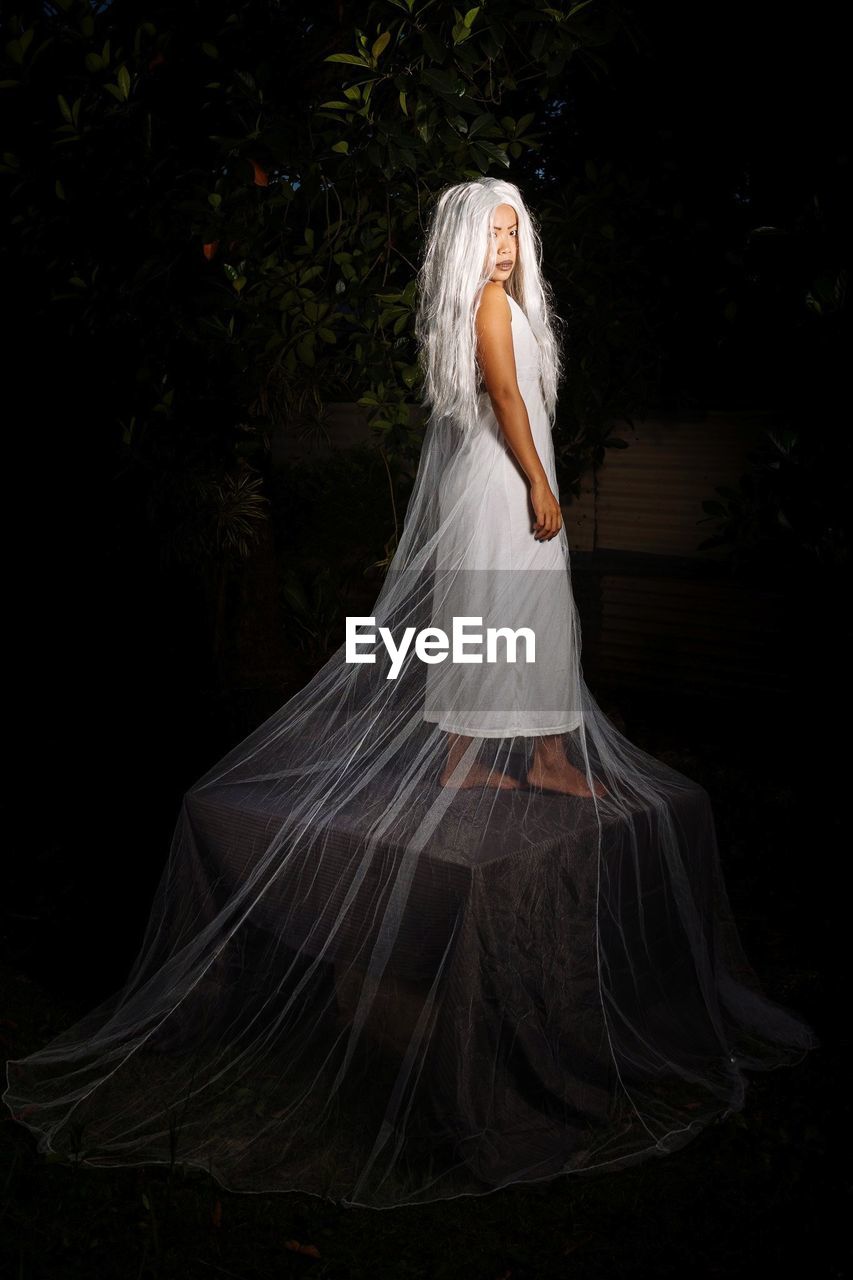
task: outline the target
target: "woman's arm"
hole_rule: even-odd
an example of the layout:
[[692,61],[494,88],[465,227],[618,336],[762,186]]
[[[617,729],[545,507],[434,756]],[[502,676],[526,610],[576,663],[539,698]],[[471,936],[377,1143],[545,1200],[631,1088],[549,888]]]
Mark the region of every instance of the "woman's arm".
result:
[[526,406],[518,388],[512,335],[510,306],[503,285],[489,281],[484,287],[476,318],[478,360],[495,415],[509,445],[530,483],[530,497],[536,517],[534,536],[539,540],[548,540],[556,535],[562,526],[562,515],[533,440]]

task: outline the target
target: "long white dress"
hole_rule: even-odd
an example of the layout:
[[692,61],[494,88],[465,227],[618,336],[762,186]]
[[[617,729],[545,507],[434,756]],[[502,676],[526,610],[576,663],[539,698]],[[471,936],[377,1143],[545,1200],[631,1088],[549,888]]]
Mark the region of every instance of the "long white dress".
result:
[[[526,477],[504,436],[485,389],[478,397],[478,414],[444,479],[440,496],[440,534],[437,546],[434,625],[451,636],[453,617],[483,618],[482,635],[488,627],[530,628],[535,635],[534,661],[526,661],[531,651],[519,640],[515,662],[505,661],[506,649],[498,645],[496,661],[462,665],[448,661],[427,667],[424,719],[449,731],[476,737],[540,736],[571,731],[580,725],[578,665],[579,629],[571,588],[568,543],[564,526],[550,541],[534,538],[535,518]],[[540,348],[522,307],[508,294],[517,380],[528,414],[533,440],[554,494],[559,498],[550,423],[540,383]]]

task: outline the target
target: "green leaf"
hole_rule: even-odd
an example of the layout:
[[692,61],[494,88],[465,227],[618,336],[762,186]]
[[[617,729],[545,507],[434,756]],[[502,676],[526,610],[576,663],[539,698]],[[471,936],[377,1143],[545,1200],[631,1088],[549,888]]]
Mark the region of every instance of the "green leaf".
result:
[[364,68],[369,67],[369,63],[365,58],[354,55],[346,54],[334,54],[326,57],[324,61],[344,63],[351,65],[355,65]]
[[509,158],[505,150],[500,147],[488,142],[480,141],[478,144],[478,149],[483,152],[493,160],[498,162],[507,167],[509,166]]
[[488,129],[495,133],[495,123],[494,119],[490,113],[482,113],[474,118],[471,122],[468,129],[468,135],[469,139]]
[[129,96],[131,87],[131,81],[129,73],[125,66],[121,66],[118,71],[117,76],[117,82],[123,98],[126,100]]
[[347,141],[343,140],[334,144],[331,149],[332,151],[344,154],[348,154],[349,149],[349,145]]
[[65,97],[60,94],[57,98],[58,104],[63,117],[68,123],[72,123],[72,115],[70,107]]
[[34,29],[30,28],[25,31],[16,39],[10,41],[5,45],[6,52],[12,61],[20,65],[23,62],[24,56],[33,38]]
[[389,31],[384,31],[377,39],[374,43],[371,50],[373,58],[378,59],[387,47],[391,39],[391,35]]

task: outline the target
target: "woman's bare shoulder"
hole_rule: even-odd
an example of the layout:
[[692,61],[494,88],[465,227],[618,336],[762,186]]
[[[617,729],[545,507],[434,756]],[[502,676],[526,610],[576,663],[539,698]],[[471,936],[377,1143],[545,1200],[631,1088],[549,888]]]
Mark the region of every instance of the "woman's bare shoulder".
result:
[[482,313],[483,320],[487,320],[508,315],[511,322],[511,311],[507,294],[502,284],[489,280],[483,287],[478,306],[478,313]]

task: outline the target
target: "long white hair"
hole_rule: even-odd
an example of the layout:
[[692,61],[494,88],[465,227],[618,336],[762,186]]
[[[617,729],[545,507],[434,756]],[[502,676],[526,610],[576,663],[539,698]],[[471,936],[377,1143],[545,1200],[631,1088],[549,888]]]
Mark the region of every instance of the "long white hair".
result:
[[501,204],[512,205],[518,220],[516,264],[506,288],[525,313],[540,348],[540,380],[549,418],[553,426],[563,363],[557,331],[560,322],[554,310],[551,290],[541,271],[542,246],[538,227],[517,186],[500,178],[484,177],[446,187],[437,197],[428,226],[422,265],[418,273],[419,299],[415,321],[418,357],[423,378],[423,399],[433,418],[449,417],[464,425],[477,416],[478,385],[476,312],[482,289],[494,273],[497,257],[496,239],[491,233],[494,210]]

